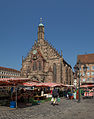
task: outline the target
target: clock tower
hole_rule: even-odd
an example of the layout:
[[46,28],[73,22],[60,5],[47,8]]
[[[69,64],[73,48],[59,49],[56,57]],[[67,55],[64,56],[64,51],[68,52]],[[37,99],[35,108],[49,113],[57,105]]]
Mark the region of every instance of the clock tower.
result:
[[44,25],[42,23],[42,18],[40,18],[40,23],[38,27],[38,42],[40,42],[44,40]]

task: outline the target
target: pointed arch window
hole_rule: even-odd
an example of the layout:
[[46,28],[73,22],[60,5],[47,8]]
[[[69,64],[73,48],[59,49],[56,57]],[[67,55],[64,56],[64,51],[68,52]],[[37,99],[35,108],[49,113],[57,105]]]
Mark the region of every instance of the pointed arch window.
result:
[[40,62],[39,60],[39,70],[42,70],[41,60]]
[[37,70],[37,63],[35,62],[33,62],[33,71]]
[[57,68],[55,62],[53,65],[53,82],[56,82],[57,78]]
[[68,84],[68,67],[66,67],[66,84]]

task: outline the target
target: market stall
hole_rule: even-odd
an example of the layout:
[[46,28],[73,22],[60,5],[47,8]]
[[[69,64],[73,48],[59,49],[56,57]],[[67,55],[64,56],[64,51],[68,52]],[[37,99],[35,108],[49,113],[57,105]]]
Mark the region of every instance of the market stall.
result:
[[[49,83],[35,82],[30,82],[32,81],[24,83],[23,82],[23,86],[31,87],[29,86],[33,87],[37,87],[38,90],[35,96],[34,95],[34,99],[45,99],[46,97],[49,98],[47,97],[52,97],[51,92],[51,91],[53,88],[54,87],[61,87],[64,85],[60,83]],[[48,87],[50,89],[51,87],[51,90],[47,91]],[[44,91],[45,88],[46,91]]]
[[86,85],[81,85],[80,88],[82,89],[83,93],[83,98],[93,98],[94,96],[94,84],[89,84],[91,85],[88,84]]
[[13,102],[17,109],[17,90],[19,85],[25,82],[30,81],[30,79],[26,78],[0,78],[0,87],[7,87],[5,88],[10,87],[11,89],[11,96],[12,98],[12,93],[15,88],[15,94],[16,92],[15,97],[16,95],[16,100],[15,101],[11,101],[10,104],[13,104]]

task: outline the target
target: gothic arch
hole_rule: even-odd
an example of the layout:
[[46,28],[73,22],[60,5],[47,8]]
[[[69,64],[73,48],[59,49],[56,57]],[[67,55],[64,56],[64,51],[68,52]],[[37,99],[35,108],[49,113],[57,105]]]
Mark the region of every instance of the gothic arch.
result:
[[53,82],[56,82],[57,78],[57,67],[55,62],[53,65]]
[[33,63],[33,71],[37,70],[37,62],[35,60]]

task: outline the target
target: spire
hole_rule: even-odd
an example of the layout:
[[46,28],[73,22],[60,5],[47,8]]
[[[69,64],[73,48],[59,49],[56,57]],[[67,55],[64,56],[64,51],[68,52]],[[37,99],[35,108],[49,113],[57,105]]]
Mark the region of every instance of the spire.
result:
[[38,41],[43,40],[44,40],[44,26],[42,22],[42,18],[40,18],[40,23],[38,27]]

